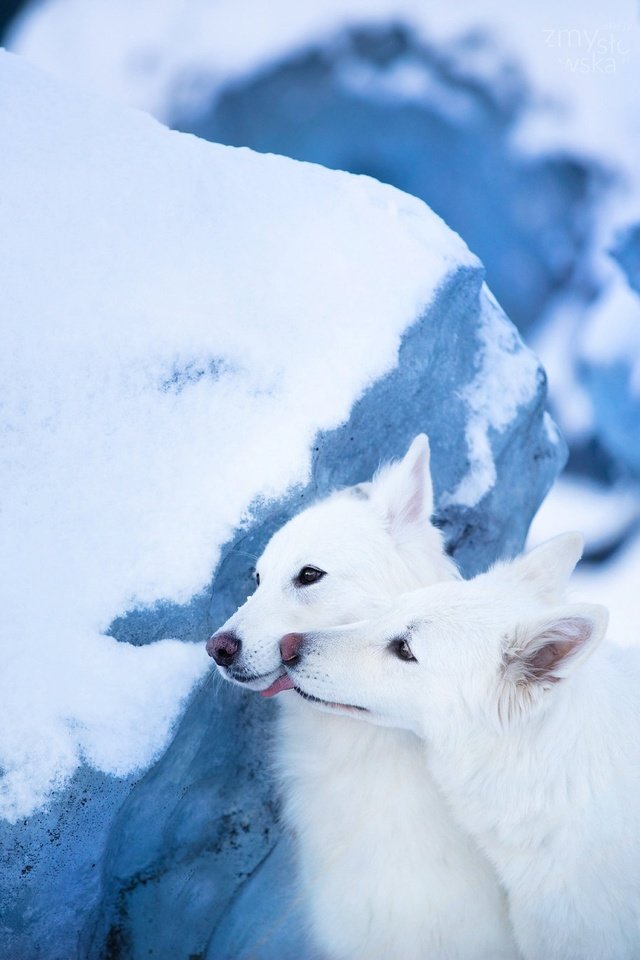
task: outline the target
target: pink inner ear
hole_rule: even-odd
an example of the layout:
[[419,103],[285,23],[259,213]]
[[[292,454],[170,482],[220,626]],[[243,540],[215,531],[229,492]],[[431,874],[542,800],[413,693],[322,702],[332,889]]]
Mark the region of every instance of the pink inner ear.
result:
[[553,671],[575,647],[569,644],[564,644],[553,642],[546,644],[542,647],[528,660],[527,671],[531,679],[536,680],[545,680],[543,679],[557,680],[558,678],[553,676]]
[[422,454],[414,464],[411,470],[411,480],[413,488],[413,492],[405,504],[402,513],[403,519],[409,522],[415,522],[421,518],[424,510],[425,490],[426,477],[425,474],[425,459]]
[[423,508],[424,496],[424,492],[421,487],[418,487],[411,496],[407,502],[403,511],[403,517],[406,521],[411,522],[417,521],[421,517]]
[[388,512],[387,519],[391,526],[414,523],[421,519],[424,510],[425,488],[425,479],[422,467],[422,458],[419,458],[412,467],[409,475],[411,486],[411,493],[407,498],[391,507]]
[[541,645],[527,658],[527,672],[532,680],[549,680],[553,682],[558,681],[558,677],[554,675],[559,666],[586,643],[592,634],[592,624],[584,618],[573,617],[557,621],[548,627],[540,636]]

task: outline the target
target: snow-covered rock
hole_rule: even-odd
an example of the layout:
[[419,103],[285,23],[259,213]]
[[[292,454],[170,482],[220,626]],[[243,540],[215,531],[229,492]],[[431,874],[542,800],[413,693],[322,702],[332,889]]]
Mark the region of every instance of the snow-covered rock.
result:
[[[582,329],[594,301],[604,301],[610,294],[606,261],[620,225],[640,213],[639,128],[634,96],[640,79],[640,21],[632,0],[611,0],[604,17],[600,0],[584,0],[580,7],[544,0],[523,10],[500,0],[461,0],[444,6],[432,0],[273,0],[266,9],[254,0],[202,4],[196,0],[32,0],[7,35],[10,46],[48,69],[149,111],[175,127],[217,142],[242,145],[377,177],[425,200],[482,257],[490,286],[511,318],[543,353],[543,361],[551,368],[550,389],[554,413],[570,438],[574,464],[594,477],[617,471],[615,446],[600,434],[581,368]],[[617,393],[617,373],[588,388],[598,397]]]
[[67,960],[71,957],[264,957],[309,956],[296,938],[288,847],[279,832],[265,752],[272,705],[216,684],[202,643],[250,590],[252,561],[272,531],[299,508],[337,485],[364,479],[422,429],[431,435],[439,515],[452,551],[467,573],[521,547],[531,517],[564,459],[564,446],[545,410],[545,377],[484,285],[482,267],[463,242],[420,201],[373,181],[290,160],[214,145],[166,129],[148,117],[59,86],[12,56],[0,56],[0,280],[4,312],[2,365],[2,670],[0,677],[1,942],[11,960]]
[[[537,321],[555,295],[567,288],[584,295],[582,269],[592,232],[595,200],[600,192],[600,171],[573,154],[547,152],[535,157],[513,150],[513,139],[531,94],[522,72],[482,38],[464,38],[446,48],[419,39],[408,29],[393,25],[356,29],[289,57],[269,70],[225,88],[196,116],[175,110],[172,124],[213,141],[241,145],[373,176],[423,199],[457,231],[483,260],[489,283],[511,318],[524,332]],[[494,54],[500,82],[473,82],[465,70],[466,59]]]
[[[446,11],[423,2],[336,0],[299,4],[278,0],[269,7],[268,22],[252,0],[211,4],[166,0],[150,14],[145,0],[105,5],[99,0],[48,0],[28,8],[8,38],[15,49],[47,68],[149,110],[173,126],[217,142],[241,145],[376,177],[424,199],[483,258],[489,283],[510,316],[523,331],[537,321],[555,295],[568,289],[577,297],[590,292],[583,270],[593,230],[595,202],[601,191],[600,161],[586,162],[575,149],[550,145],[539,151],[514,148],[520,132],[539,116],[541,96],[528,61],[518,63],[518,25],[508,17],[498,32],[496,10],[464,2]],[[556,58],[541,27],[534,50],[553,64]]]

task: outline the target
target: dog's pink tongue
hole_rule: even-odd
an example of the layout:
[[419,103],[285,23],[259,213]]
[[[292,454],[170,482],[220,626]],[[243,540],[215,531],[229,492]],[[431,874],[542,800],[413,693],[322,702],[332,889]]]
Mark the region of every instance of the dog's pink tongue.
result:
[[272,697],[285,690],[292,689],[294,688],[294,684],[289,676],[286,674],[276,679],[267,689],[260,691],[260,692],[263,697]]

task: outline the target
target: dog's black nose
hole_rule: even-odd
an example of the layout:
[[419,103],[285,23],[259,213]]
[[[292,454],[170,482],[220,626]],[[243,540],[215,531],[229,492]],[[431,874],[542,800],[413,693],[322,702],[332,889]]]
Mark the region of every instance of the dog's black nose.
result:
[[283,636],[280,642],[280,646],[281,658],[284,663],[291,665],[299,660],[300,651],[303,641],[303,635],[296,633],[290,633]]
[[207,642],[206,647],[207,652],[215,661],[219,665],[227,667],[231,665],[239,653],[241,646],[241,641],[233,632],[221,632],[211,636]]

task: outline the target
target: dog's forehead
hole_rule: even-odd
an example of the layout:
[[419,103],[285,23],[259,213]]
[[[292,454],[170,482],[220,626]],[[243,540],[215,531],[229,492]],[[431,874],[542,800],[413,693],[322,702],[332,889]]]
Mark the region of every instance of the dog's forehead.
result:
[[337,561],[345,551],[361,551],[366,548],[367,540],[376,535],[376,519],[366,496],[353,495],[350,490],[333,496],[309,507],[295,516],[275,533],[265,548],[259,562],[260,569],[278,569],[299,563],[319,563],[324,560]]
[[377,632],[384,638],[404,637],[408,639],[421,634],[428,625],[428,615],[422,610],[417,610],[410,606],[405,608],[401,607],[392,608],[383,616],[379,624],[380,628]]
[[442,635],[448,637],[462,635],[466,629],[472,627],[475,632],[499,624],[505,626],[509,623],[509,609],[505,608],[504,592],[494,590],[480,578],[471,581],[459,580],[439,582],[402,595],[384,620],[388,631],[400,633],[402,628],[416,640],[426,637],[430,640]]
[[393,603],[384,618],[384,626],[387,631],[416,636],[429,630],[431,626],[447,617],[450,611],[458,608],[459,604],[456,600],[460,591],[455,587],[460,581],[435,583],[403,595]]

